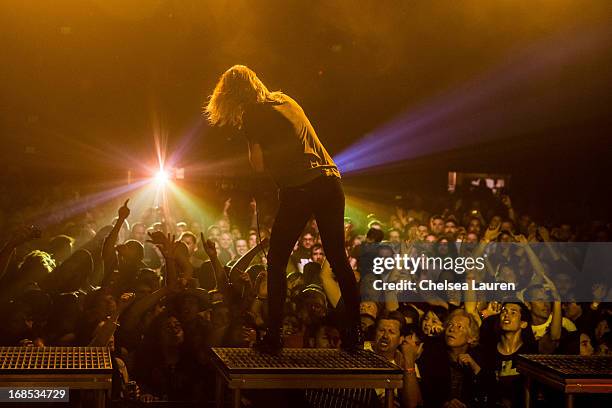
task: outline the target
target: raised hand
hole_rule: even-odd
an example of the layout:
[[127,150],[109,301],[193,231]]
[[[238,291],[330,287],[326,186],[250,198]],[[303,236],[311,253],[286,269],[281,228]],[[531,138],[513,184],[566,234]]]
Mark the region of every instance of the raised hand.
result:
[[516,235],[514,235],[514,240],[515,238],[516,242],[523,244],[528,244],[528,240],[527,239],[524,235],[520,234]]
[[414,362],[418,359],[422,352],[423,348],[423,342],[417,345],[415,340],[413,336],[406,336],[400,346],[400,350],[406,362],[409,367],[404,368],[413,368],[410,366],[414,366]]
[[229,209],[231,206],[231,198],[228,198],[224,203],[223,213],[226,214]]
[[147,242],[151,243],[159,248],[162,253],[166,258],[170,258],[174,256],[175,250],[175,235],[165,234],[160,231],[156,231],[152,232],[147,233],[151,239],[147,240]]
[[129,199],[127,199],[124,203],[118,210],[118,215],[119,219],[124,220],[130,215],[130,210],[127,205],[129,201]]
[[489,242],[493,241],[499,236],[501,227],[501,224],[499,224],[494,228],[489,227],[486,231],[485,231],[483,239],[485,242]]
[[480,370],[480,367],[475,361],[470,354],[466,353],[458,355],[457,360],[458,364],[465,366],[469,366],[473,371],[476,375]]
[[201,240],[203,245],[203,248],[206,253],[211,259],[215,259],[217,256],[216,246],[214,241],[210,240],[211,239],[206,240],[203,233],[200,233]]
[[490,301],[492,302],[489,302],[485,310],[484,309],[481,313],[485,318],[491,316],[496,315],[500,313],[502,308],[502,303],[494,301]]

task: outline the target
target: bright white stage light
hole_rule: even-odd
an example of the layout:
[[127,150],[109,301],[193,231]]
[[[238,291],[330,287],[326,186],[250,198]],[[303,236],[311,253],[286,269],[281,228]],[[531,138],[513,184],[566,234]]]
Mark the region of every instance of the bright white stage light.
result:
[[162,185],[167,183],[169,179],[169,175],[168,172],[163,169],[161,169],[156,173],[155,178],[155,182],[156,180],[157,184]]

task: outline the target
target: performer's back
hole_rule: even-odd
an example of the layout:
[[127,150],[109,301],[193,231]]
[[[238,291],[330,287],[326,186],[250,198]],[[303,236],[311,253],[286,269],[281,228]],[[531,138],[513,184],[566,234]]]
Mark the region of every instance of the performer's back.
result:
[[320,141],[313,127],[300,106],[289,96],[282,94],[278,94],[278,99],[252,105],[246,109],[243,119],[243,129],[248,140],[252,143],[260,145],[263,152],[265,166],[279,187],[286,187],[302,185],[322,175],[326,175],[340,177],[340,173],[332,159]]

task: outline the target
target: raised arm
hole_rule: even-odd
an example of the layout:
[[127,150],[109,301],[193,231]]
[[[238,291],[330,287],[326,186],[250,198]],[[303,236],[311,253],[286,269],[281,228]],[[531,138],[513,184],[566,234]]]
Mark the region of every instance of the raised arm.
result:
[[111,337],[115,332],[118,326],[118,320],[120,316],[126,309],[134,299],[135,297],[134,293],[123,293],[117,303],[117,307],[114,313],[95,330],[94,337],[87,346],[96,346],[103,347],[107,345]]
[[561,336],[562,320],[562,312],[560,296],[554,282],[547,276],[544,268],[538,257],[530,246],[526,238],[522,235],[517,235],[515,238],[523,247],[536,274],[544,280],[543,286],[550,290],[553,297],[552,318],[550,328],[551,340],[554,342],[558,342]]
[[416,373],[416,361],[422,352],[423,343],[417,346],[413,336],[406,336],[400,346],[403,362],[402,366],[404,374],[402,392],[402,407],[412,408],[416,407],[421,399],[421,394]]
[[516,214],[512,206],[511,200],[509,196],[504,194],[501,198],[501,200],[502,204],[507,208],[508,214],[508,218],[514,222],[515,224],[516,222]]
[[203,233],[200,233],[200,238],[201,238],[204,250],[209,257],[211,261],[215,276],[215,288],[224,293],[228,285],[229,281],[228,277],[225,272],[223,265],[220,263],[216,249],[215,243],[211,240],[206,240]]
[[106,286],[110,281],[116,265],[117,263],[117,258],[115,248],[120,230],[130,213],[130,210],[127,205],[129,201],[128,198],[118,210],[118,218],[115,224],[104,241],[102,249],[102,256],[104,267],[104,277],[102,282],[102,286]]

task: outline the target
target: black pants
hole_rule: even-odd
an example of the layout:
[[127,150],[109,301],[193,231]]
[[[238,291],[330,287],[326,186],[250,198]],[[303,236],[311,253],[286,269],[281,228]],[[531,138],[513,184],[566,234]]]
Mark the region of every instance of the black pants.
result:
[[290,255],[294,246],[310,217],[314,215],[321,235],[324,252],[339,283],[345,308],[345,317],[344,322],[348,325],[359,325],[359,308],[360,298],[358,286],[345,252],[344,243],[344,216],[345,198],[339,177],[321,176],[306,184],[297,187],[281,188],[279,192],[280,206],[272,228],[268,258],[268,283],[269,329],[274,332],[281,329],[287,284],[286,279],[286,269]]

